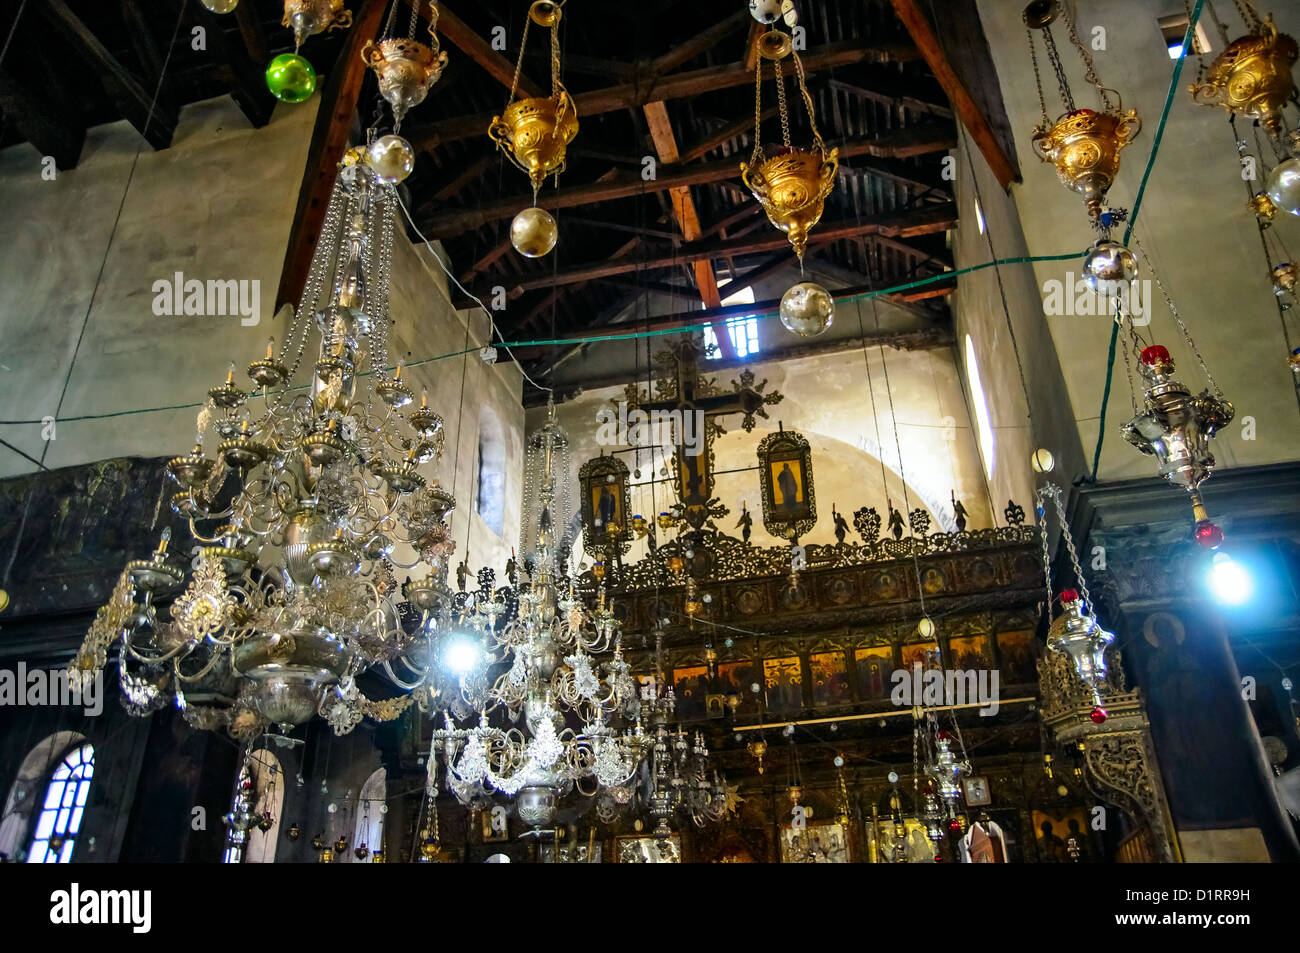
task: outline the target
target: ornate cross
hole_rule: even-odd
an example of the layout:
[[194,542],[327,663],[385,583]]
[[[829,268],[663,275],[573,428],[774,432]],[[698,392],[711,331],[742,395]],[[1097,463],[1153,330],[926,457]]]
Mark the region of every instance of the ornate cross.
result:
[[626,385],[625,397],[629,412],[639,410],[646,414],[650,424],[667,419],[673,421],[675,485],[686,522],[694,529],[701,529],[709,518],[724,516],[728,510],[713,497],[713,438],[726,432],[716,418],[729,414],[743,414],[741,425],[746,432],[753,432],[757,417],[768,418],[765,407],[779,402],[784,398],[780,392],[763,393],[767,383],[766,378],[755,386],[755,374],[744,368],[729,392],[720,390],[713,379],[701,377],[699,360],[704,348],[689,334],[655,357],[665,374],[654,382],[655,400],[634,384]]

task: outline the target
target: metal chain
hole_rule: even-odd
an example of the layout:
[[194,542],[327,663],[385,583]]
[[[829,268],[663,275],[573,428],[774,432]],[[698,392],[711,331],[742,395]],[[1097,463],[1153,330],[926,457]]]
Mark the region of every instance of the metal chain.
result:
[[1042,117],[1042,124],[1044,128],[1050,127],[1050,123],[1043,90],[1040,71],[1032,30],[1026,25],[1026,32],[1035,81]]
[[1090,595],[1066,517],[1060,489],[1056,484],[1048,482],[1036,492],[1040,523],[1040,533],[1043,544],[1048,601],[1049,620],[1052,596],[1049,566],[1046,508],[1043,501],[1046,496],[1052,498],[1061,526],[1062,539],[1067,549],[1076,582],[1087,609],[1093,608]]
[[1208,367],[1183,320],[1171,296],[1162,283],[1149,257],[1140,241],[1134,236],[1133,243],[1146,264],[1154,282],[1161,292],[1185,342],[1197,361],[1207,381],[1217,397],[1223,400],[1224,394]]
[[411,0],[411,16],[408,31],[408,39],[414,40],[416,31],[419,21],[419,11],[422,0]]
[[1263,22],[1253,4],[1250,0],[1236,0],[1236,5],[1238,10],[1250,31],[1258,33],[1263,31]]
[[401,0],[392,0],[392,4],[386,21],[382,36],[389,37],[393,36],[393,31],[397,10],[401,3]]
[[1070,40],[1083,61],[1085,65],[1085,76],[1088,82],[1094,86],[1106,110],[1113,110],[1115,106],[1110,97],[1107,89],[1103,87],[1095,69],[1094,61],[1086,46],[1082,43],[1077,34],[1071,4],[1065,3],[1064,15]]
[[774,60],[773,64],[778,96],[778,102],[783,139],[783,143],[788,149],[791,145],[788,110],[784,85],[783,71],[780,60]]
[[[1192,31],[1192,47],[1190,51],[1184,49],[1184,57],[1194,52],[1197,56],[1198,66],[1196,84],[1200,85],[1204,82],[1207,69],[1204,57],[1204,52],[1201,48],[1195,31]],[[1184,8],[1189,30],[1191,30],[1192,20],[1192,0],[1183,0]]]
[[755,115],[754,146],[751,158],[751,166],[756,167],[762,160],[761,136],[761,124],[762,120],[761,109],[761,89],[762,67],[762,57],[757,55],[755,71]]
[[802,63],[797,53],[792,51],[793,58],[796,70],[797,82],[806,108],[815,146],[820,152],[825,153],[825,145],[818,128],[815,117],[815,108],[806,84],[806,77]]
[[512,81],[507,107],[514,102],[522,69],[522,65],[526,48],[527,39],[531,17],[526,15],[518,59]]
[[551,56],[552,78],[552,97],[558,101],[560,93],[563,88],[560,79],[560,49],[558,31],[558,23],[551,26]]
[[1053,67],[1058,84],[1058,90],[1064,107],[1067,112],[1074,112],[1076,107],[1064,71],[1063,65],[1050,26],[1045,26],[1043,30],[1045,41],[1045,46],[1049,61]]
[[1230,43],[1229,37],[1226,26],[1218,16],[1215,8],[1213,2],[1208,2],[1207,6],[1210,12],[1211,17],[1215,24],[1219,34],[1225,47]]
[[436,28],[439,20],[440,12],[439,8],[435,0],[430,0],[430,15],[428,29],[429,34],[434,41],[434,52],[437,53],[437,45]]
[[[1136,400],[1136,388],[1132,368],[1129,349],[1125,347],[1120,348],[1123,355],[1126,371],[1126,377],[1128,381],[1131,408],[1135,417],[1138,415],[1139,411]],[[1115,321],[1122,327],[1124,326],[1123,315],[1117,310]]]

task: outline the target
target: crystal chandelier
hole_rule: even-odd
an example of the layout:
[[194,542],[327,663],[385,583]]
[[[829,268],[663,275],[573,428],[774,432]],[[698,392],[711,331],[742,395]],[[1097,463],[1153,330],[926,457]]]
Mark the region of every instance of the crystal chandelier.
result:
[[[364,716],[391,721],[412,702],[413,695],[374,701],[362,694],[357,676],[374,669],[405,691],[430,686],[436,633],[449,608],[446,573],[454,546],[447,521],[454,498],[419,471],[441,455],[444,422],[422,398],[417,406],[400,369],[388,373],[389,279],[395,212],[394,189],[366,163],[364,150],[354,148],[342,162],[300,302],[278,354],[272,340],[264,358],[249,364],[250,393],[235,385],[233,367],[225,382],[209,390],[193,450],[166,465],[179,490],[170,500],[198,543],[188,586],[178,595],[187,573],[168,557],[168,530],[153,557],[128,564],[69,669],[76,676],[91,677],[116,642],[122,689],[129,710],[144,715],[173,699],[191,725],[205,729],[225,728],[243,740],[275,726],[284,734],[320,713],[339,734],[349,732]],[[319,341],[309,386],[292,386],[311,338]],[[397,570],[424,570],[402,597]]]
[[[483,805],[495,792],[516,798],[518,817],[538,831],[553,826],[558,799],[576,788],[587,796],[629,785],[651,745],[637,718],[640,708],[636,682],[620,649],[620,627],[601,590],[595,609],[588,609],[575,581],[564,576],[555,540],[553,511],[567,512],[567,436],[555,423],[552,405],[546,425],[531,438],[525,471],[528,475],[524,511],[525,540],[523,573],[528,579],[491,593],[485,588],[467,598],[462,637],[476,642],[484,665],[504,669],[488,689],[486,679],[463,678],[459,706],[470,711],[467,728],[455,725],[455,706],[444,712],[444,727],[434,730],[428,765],[427,793],[433,797],[438,785],[440,755],[447,787],[463,805]],[[605,663],[592,656],[612,653]]]

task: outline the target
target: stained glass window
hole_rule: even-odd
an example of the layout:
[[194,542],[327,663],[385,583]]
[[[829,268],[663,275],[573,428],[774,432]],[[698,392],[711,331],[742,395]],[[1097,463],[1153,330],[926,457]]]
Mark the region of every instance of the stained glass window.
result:
[[87,799],[94,770],[94,750],[92,745],[84,744],[70,751],[55,769],[47,786],[44,803],[37,821],[27,858],[28,863],[70,863]]

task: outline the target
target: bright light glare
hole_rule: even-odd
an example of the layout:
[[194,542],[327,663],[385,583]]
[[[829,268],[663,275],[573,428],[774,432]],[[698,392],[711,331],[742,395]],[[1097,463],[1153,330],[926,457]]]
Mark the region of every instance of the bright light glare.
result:
[[472,640],[463,636],[457,636],[444,648],[443,655],[444,664],[455,673],[463,675],[472,670],[480,662],[481,654],[479,646]]
[[1224,553],[1216,553],[1208,577],[1209,587],[1217,600],[1225,605],[1240,605],[1249,599],[1253,592],[1253,582],[1248,572]]
[[1181,42],[1171,44],[1168,48],[1170,59],[1177,60],[1183,56],[1184,46]]

